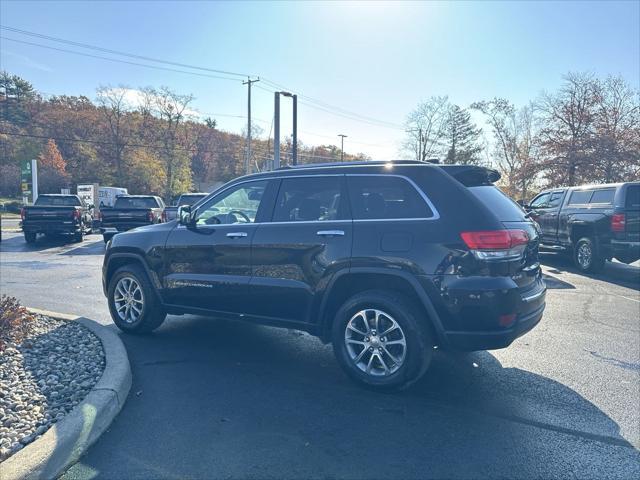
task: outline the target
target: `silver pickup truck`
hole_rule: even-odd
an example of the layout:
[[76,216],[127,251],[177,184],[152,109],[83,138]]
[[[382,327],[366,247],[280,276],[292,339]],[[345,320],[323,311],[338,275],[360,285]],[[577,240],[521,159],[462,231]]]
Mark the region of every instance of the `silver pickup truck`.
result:
[[181,195],[175,205],[170,207],[166,207],[163,214],[163,221],[168,222],[177,219],[178,208],[181,206],[190,206],[196,203],[209,194],[205,193],[187,193]]

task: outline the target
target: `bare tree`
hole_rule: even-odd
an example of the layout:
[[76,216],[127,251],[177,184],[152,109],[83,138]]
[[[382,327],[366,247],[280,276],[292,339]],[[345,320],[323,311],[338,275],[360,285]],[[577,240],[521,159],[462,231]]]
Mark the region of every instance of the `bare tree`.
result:
[[102,86],[97,89],[97,102],[99,110],[105,119],[107,130],[107,136],[111,145],[111,161],[115,166],[118,183],[124,181],[124,167],[123,162],[127,140],[131,132],[130,115],[131,107],[126,100],[126,96],[128,88],[122,85],[118,87]]
[[188,189],[191,184],[189,161],[185,148],[180,146],[185,144],[187,134],[185,129],[181,128],[188,117],[188,106],[194,99],[193,95],[183,95],[173,92],[167,86],[159,89],[148,87],[143,90],[143,115],[147,115],[147,121],[150,115],[160,119],[155,130],[155,137],[162,147],[162,153],[165,161],[166,173],[165,197],[169,199],[175,194]]
[[541,116],[540,137],[546,175],[551,184],[575,185],[592,175],[593,166],[592,154],[594,127],[597,99],[597,84],[591,74],[568,73],[565,77],[565,82],[555,94],[544,93],[536,103],[536,108]]
[[597,81],[597,87],[595,111],[595,133],[594,164],[596,168],[594,180],[608,182],[623,181],[638,177],[640,173],[640,113],[638,94],[625,81],[622,77],[609,76],[603,81]]
[[403,150],[412,154],[418,160],[425,161],[435,157],[439,157],[442,152],[441,141],[443,137],[449,115],[449,102],[447,96],[432,96],[427,101],[420,103],[416,109],[409,114],[405,123],[406,129],[408,136],[403,145]]

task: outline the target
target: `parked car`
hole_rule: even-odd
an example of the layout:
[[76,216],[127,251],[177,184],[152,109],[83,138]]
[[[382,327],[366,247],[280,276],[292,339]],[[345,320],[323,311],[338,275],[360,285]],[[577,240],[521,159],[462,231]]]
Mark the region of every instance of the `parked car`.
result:
[[114,323],[125,332],[142,333],[158,329],[167,314],[197,313],[303,330],[332,343],[340,365],[356,381],[382,389],[403,388],[418,380],[428,367],[435,347],[466,351],[503,348],[534,327],[544,314],[546,289],[538,260],[538,234],[535,223],[525,217],[525,212],[491,183],[499,179],[497,171],[475,166],[441,166],[407,161],[399,162],[371,162],[302,166],[242,177],[223,186],[193,207],[181,207],[178,221],[138,229],[115,236],[106,249],[103,266],[103,287]]
[[39,233],[47,235],[56,235],[63,234],[72,236],[74,241],[81,242],[85,234],[91,233],[92,229],[94,205],[85,203],[78,195],[56,194],[43,194],[38,196],[33,206],[24,206],[21,211],[21,225],[26,243],[34,243]]
[[542,247],[571,253],[577,268],[584,272],[596,272],[602,269],[606,260],[616,259],[627,264],[640,260],[640,182],[626,182],[628,183],[593,185],[551,189],[542,192],[534,198],[526,208],[530,213],[531,218],[540,223]]
[[162,220],[166,222],[176,220],[179,207],[184,206],[191,206],[207,196],[207,193],[186,193],[181,195],[176,202],[175,206],[165,207]]
[[163,200],[159,196],[141,195],[122,195],[117,197],[113,208],[107,209],[103,209],[100,213],[101,226],[100,230],[103,235],[104,242],[107,243],[115,234],[139,227],[160,223],[162,222],[162,214],[165,207]]

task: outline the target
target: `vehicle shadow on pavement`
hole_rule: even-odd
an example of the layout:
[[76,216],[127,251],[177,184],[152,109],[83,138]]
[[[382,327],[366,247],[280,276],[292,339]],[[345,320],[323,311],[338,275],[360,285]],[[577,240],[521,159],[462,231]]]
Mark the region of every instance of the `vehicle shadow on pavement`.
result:
[[[99,242],[93,241],[99,237],[87,236],[82,243],[75,243],[70,237],[62,236],[47,236],[39,235],[35,243],[27,244],[24,239],[23,235],[20,234],[3,239],[0,243],[0,251],[13,252],[32,251],[43,251],[48,249],[69,246],[74,246],[83,247],[91,245],[99,245],[103,243],[102,241]],[[104,247],[100,251],[95,253],[104,253]]]
[[549,378],[516,368],[504,368],[492,353],[480,352],[466,355],[438,354],[425,378],[408,391],[389,394],[375,393],[354,385],[340,370],[330,348],[307,334],[242,323],[188,316],[171,318],[151,337],[122,335],[132,364],[133,384],[127,403],[106,434],[64,478],[71,479],[97,475],[107,478],[493,478],[633,477],[640,472],[640,454],[621,434],[616,421],[576,392]]
[[550,272],[553,274],[560,274],[564,271],[590,278],[599,280],[640,291],[640,268],[636,263],[629,265],[618,262],[606,262],[604,270],[596,274],[586,274],[579,271],[574,267],[571,258],[563,254],[542,252],[540,254],[540,260],[542,264],[555,269]]

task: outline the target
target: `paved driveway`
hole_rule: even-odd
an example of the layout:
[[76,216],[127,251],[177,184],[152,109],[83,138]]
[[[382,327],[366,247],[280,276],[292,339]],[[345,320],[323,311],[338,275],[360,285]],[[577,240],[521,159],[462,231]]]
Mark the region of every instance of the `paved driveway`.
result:
[[[397,394],[375,394],[353,385],[339,370],[329,346],[298,332],[192,316],[171,317],[157,333],[146,337],[124,336],[135,379],[129,400],[111,428],[65,478],[329,478],[478,478],[499,476],[513,478],[632,478],[640,475],[640,267],[609,263],[604,273],[590,278],[577,274],[561,256],[544,255],[549,288],[547,312],[540,326],[505,350],[454,356],[439,354],[425,378],[412,390]],[[100,237],[91,235],[81,244],[36,243],[28,248],[20,236],[6,232],[0,245],[0,291],[18,296],[25,304],[70,313],[83,314],[111,326],[99,279],[103,248]]]

